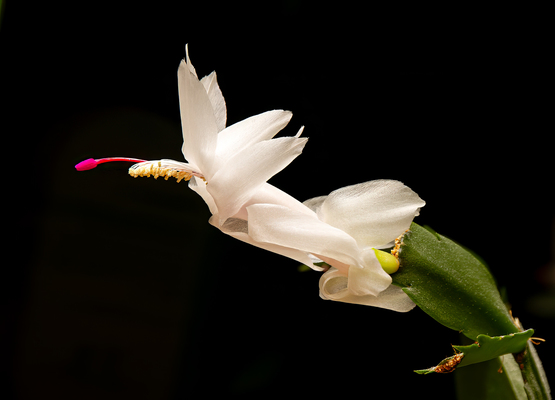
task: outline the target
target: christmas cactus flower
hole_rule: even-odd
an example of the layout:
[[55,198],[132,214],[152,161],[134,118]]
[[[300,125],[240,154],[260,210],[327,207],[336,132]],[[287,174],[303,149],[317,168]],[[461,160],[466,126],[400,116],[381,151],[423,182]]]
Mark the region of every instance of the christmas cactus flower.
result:
[[275,135],[287,125],[292,116],[292,112],[281,110],[273,110],[248,118],[226,128],[227,111],[224,98],[218,84],[215,72],[199,80],[196,71],[191,62],[187,50],[187,57],[181,63],[178,70],[179,99],[184,143],[182,149],[186,162],[163,159],[150,161],[133,158],[118,158],[88,159],[76,165],[76,169],[80,171],[90,169],[101,163],[113,161],[124,161],[137,162],[128,170],[131,176],[175,178],[179,181],[190,181],[189,187],[198,193],[205,200],[211,211],[222,223],[230,217],[246,217],[245,207],[259,198],[266,201],[282,203],[297,209],[305,207],[278,189],[266,183],[268,179],[284,168],[301,153],[307,139],[300,138],[303,128],[293,137],[274,138]]
[[186,50],[186,57],[178,68],[179,99],[184,143],[182,149],[186,162],[163,159],[150,161],[132,158],[88,159],[75,166],[79,170],[90,169],[103,162],[118,161],[136,162],[129,170],[131,176],[175,178],[179,181],[189,181],[189,187],[204,199],[212,214],[209,222],[226,234],[261,248],[289,257],[320,271],[325,270],[320,283],[320,293],[323,298],[352,303],[366,304],[401,311],[407,311],[415,305],[399,288],[391,286],[391,278],[379,262],[375,250],[390,246],[393,240],[405,231],[424,203],[412,190],[397,181],[373,181],[340,189],[328,195],[302,203],[286,193],[267,183],[268,179],[284,168],[301,153],[308,139],[300,138],[303,128],[293,137],[273,138],[277,133],[287,125],[292,116],[291,112],[280,110],[268,111],[226,127],[227,113],[225,100],[218,84],[215,72],[199,80]]
[[245,208],[248,214],[248,235],[254,244],[271,245],[306,253],[313,263],[321,260],[330,267],[320,278],[320,293],[322,298],[344,302],[368,305],[399,311],[410,311],[415,305],[399,287],[392,285],[391,273],[395,272],[395,266],[386,272],[380,261],[384,254],[376,250],[392,247],[396,238],[406,231],[425,203],[416,193],[400,182],[392,180],[376,180],[338,189],[327,196],[314,198],[303,202],[314,214],[303,213],[282,205],[272,204],[253,204]]

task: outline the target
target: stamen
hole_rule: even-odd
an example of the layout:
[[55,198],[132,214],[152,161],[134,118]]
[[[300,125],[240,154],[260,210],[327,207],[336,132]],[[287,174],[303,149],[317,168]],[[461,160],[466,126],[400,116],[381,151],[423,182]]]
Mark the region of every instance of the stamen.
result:
[[145,160],[133,158],[115,157],[111,157],[109,158],[94,159],[90,158],[85,160],[74,166],[78,171],[82,171],[89,170],[95,168],[99,164],[108,162],[119,161],[139,163],[147,161]]
[[189,181],[194,175],[204,180],[205,180],[204,176],[201,174],[192,170],[188,171],[179,168],[179,167],[164,163],[161,160],[156,162],[146,162],[133,165],[129,170],[129,174],[134,177],[148,177],[152,176],[156,179],[161,176],[166,180],[170,177],[176,178],[178,183],[182,181]]

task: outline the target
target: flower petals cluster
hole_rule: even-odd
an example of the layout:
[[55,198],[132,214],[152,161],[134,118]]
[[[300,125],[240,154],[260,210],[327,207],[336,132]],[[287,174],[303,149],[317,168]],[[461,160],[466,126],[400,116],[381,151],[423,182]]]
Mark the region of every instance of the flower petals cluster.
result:
[[181,63],[178,70],[179,97],[183,136],[182,152],[187,162],[168,160],[143,161],[131,167],[130,174],[134,176],[171,176],[181,180],[189,180],[189,187],[205,200],[212,215],[209,222],[223,232],[240,240],[298,261],[316,270],[325,271],[320,280],[320,294],[322,298],[351,303],[370,305],[400,311],[408,311],[415,305],[401,289],[391,285],[392,279],[383,269],[376,257],[374,249],[391,247],[394,240],[406,230],[425,203],[409,188],[400,182],[391,180],[377,180],[341,188],[327,195],[301,202],[266,182],[299,156],[307,141],[306,137],[301,139],[302,127],[294,137],[273,137],[289,123],[292,116],[290,111],[274,110],[256,115],[226,127],[227,117],[226,103],[214,72],[199,80],[187,53],[186,58]]
[[375,180],[338,189],[330,194],[305,201],[304,205],[311,210],[313,214],[300,212],[282,205],[270,204],[253,204],[246,207],[248,215],[248,235],[253,245],[276,246],[275,252],[286,255],[285,248],[290,252],[302,253],[313,263],[323,261],[333,267],[323,274],[320,280],[320,294],[322,298],[351,303],[370,305],[398,311],[408,311],[415,305],[400,288],[391,285],[392,279],[383,269],[377,259],[373,249],[392,247],[394,240],[408,229],[413,219],[425,203],[409,188],[400,182],[392,180]]
[[266,183],[268,179],[283,169],[301,153],[308,139],[300,138],[302,127],[295,136],[274,138],[290,121],[293,113],[283,110],[273,110],[250,117],[227,127],[227,112],[225,100],[217,81],[217,77],[215,72],[199,80],[195,69],[190,60],[187,48],[187,57],[179,64],[178,75],[179,99],[183,138],[182,151],[187,163],[171,160],[155,160],[142,162],[131,167],[130,173],[135,176],[142,176],[151,172],[155,177],[158,170],[162,174],[190,180],[189,186],[203,198],[220,225],[229,218],[245,216],[245,205],[261,190],[269,196],[282,196],[287,204],[289,196]]

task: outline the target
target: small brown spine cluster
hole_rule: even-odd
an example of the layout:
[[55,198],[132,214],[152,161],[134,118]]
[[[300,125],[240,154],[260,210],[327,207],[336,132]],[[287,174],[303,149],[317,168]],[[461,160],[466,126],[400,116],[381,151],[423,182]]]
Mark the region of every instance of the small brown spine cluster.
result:
[[452,357],[439,364],[434,368],[434,372],[439,373],[450,373],[454,371],[457,366],[462,360],[464,356],[464,353],[457,353]]

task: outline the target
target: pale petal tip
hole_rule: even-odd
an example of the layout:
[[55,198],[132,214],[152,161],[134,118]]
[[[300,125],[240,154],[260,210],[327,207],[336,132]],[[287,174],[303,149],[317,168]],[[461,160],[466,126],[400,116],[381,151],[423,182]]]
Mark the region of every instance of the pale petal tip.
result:
[[192,64],[189,56],[188,43],[185,46],[185,50],[186,56],[185,60],[184,60],[189,70],[194,76],[198,78],[197,75],[196,71],[193,65]]

